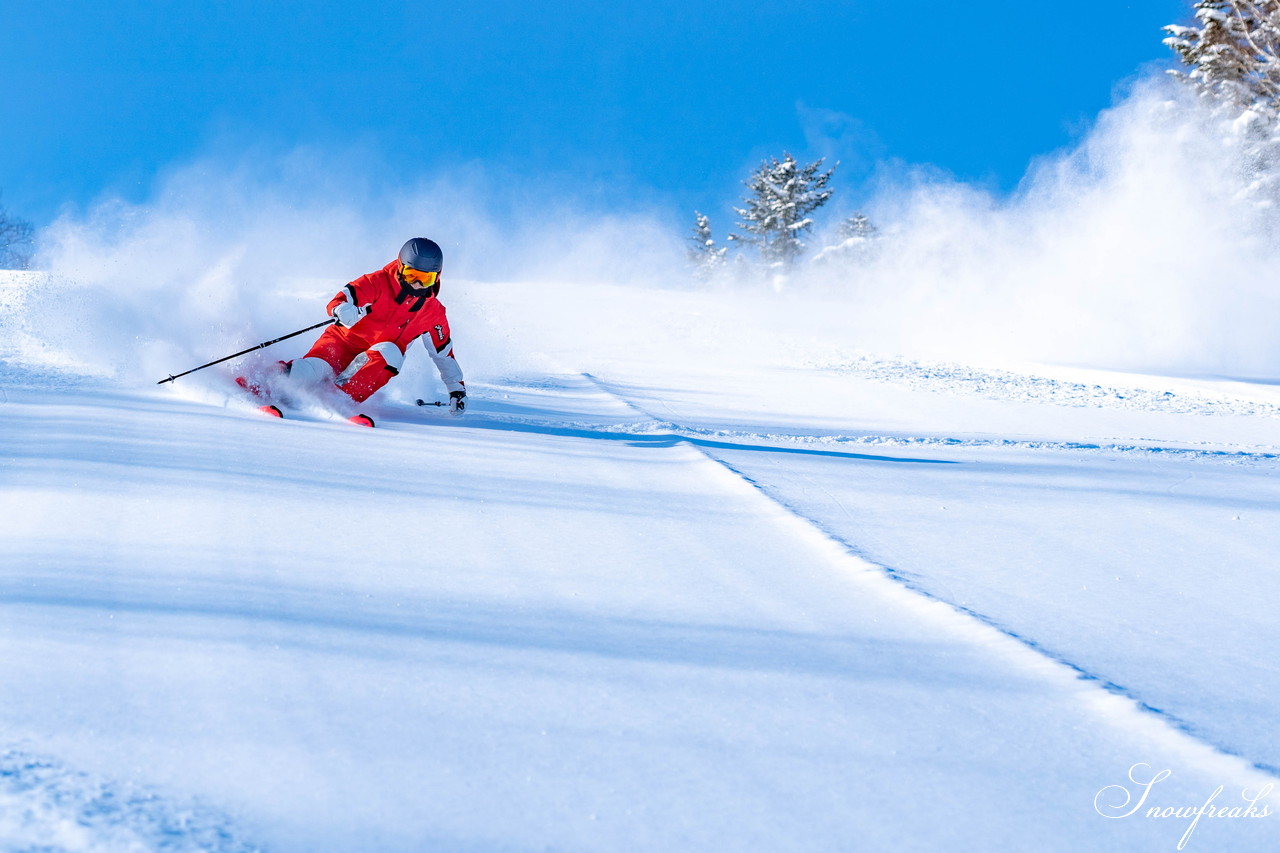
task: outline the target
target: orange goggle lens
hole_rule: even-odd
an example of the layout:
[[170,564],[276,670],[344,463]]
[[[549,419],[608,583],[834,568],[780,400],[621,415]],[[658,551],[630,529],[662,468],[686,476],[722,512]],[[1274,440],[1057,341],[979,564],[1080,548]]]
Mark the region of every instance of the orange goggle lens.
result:
[[401,271],[401,275],[405,281],[427,287],[437,283],[439,274],[436,271],[424,272],[402,264]]

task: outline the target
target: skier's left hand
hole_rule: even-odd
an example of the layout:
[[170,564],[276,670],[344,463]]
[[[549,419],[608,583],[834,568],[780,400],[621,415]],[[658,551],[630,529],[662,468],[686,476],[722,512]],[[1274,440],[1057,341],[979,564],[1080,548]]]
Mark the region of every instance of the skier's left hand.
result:
[[466,395],[465,389],[451,392],[449,398],[449,409],[451,414],[456,415],[462,415],[465,411],[466,405],[465,401]]

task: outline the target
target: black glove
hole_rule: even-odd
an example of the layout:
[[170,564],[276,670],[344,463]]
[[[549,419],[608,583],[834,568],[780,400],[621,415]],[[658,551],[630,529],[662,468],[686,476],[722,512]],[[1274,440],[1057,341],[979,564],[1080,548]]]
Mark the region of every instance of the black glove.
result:
[[465,411],[466,406],[465,402],[466,394],[465,390],[459,390],[450,392],[449,399],[449,409],[452,414],[458,415],[462,415]]

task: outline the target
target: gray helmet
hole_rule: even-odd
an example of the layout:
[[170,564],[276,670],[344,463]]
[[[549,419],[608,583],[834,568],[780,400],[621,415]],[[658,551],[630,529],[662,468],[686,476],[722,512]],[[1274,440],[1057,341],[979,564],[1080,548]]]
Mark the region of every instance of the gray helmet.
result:
[[423,272],[442,272],[443,254],[439,245],[430,239],[422,237],[415,237],[406,242],[400,251],[399,256],[400,262],[413,269]]

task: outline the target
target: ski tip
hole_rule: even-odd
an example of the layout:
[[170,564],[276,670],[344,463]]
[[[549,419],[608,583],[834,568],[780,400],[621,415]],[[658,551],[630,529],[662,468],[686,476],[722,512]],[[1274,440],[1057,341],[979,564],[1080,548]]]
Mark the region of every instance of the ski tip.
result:
[[349,422],[356,425],[372,428],[376,426],[372,418],[364,414],[358,414],[347,419]]
[[283,418],[283,413],[276,405],[266,405],[259,407],[259,411],[267,415],[277,418]]
[[262,386],[258,383],[254,382],[243,376],[237,376],[234,380],[237,386],[251,395],[260,399],[265,396]]

